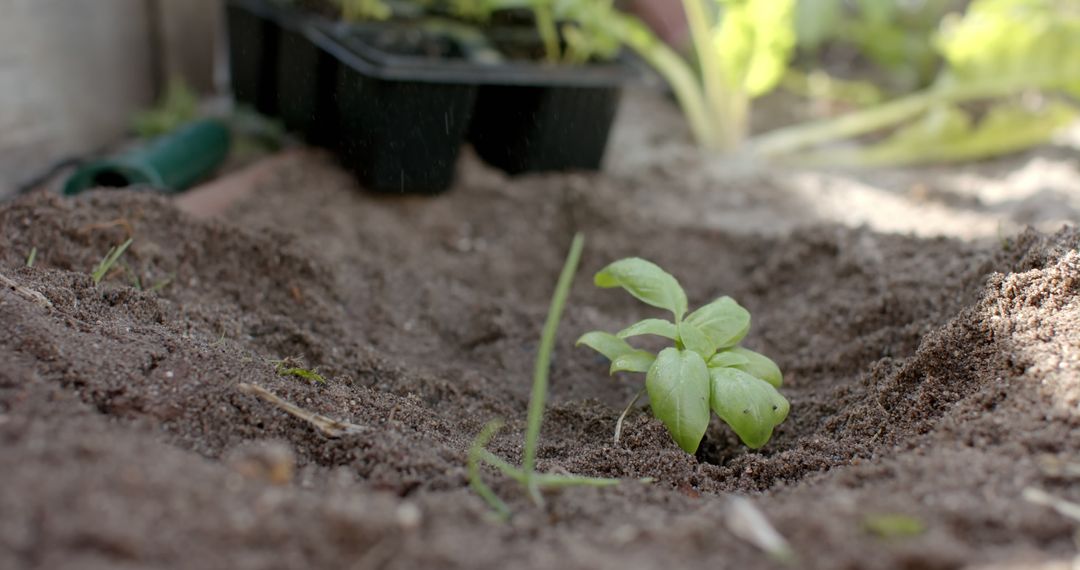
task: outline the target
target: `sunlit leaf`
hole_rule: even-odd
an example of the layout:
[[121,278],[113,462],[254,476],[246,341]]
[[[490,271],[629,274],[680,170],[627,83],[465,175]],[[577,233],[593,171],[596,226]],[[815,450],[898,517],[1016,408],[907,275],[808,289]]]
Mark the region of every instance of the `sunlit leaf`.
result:
[[647,374],[646,386],[654,416],[662,421],[677,444],[688,453],[695,453],[709,423],[709,404],[710,392],[709,371],[704,360],[696,352],[668,347],[660,353]]
[[770,439],[774,428],[786,419],[789,409],[789,403],[772,385],[743,371],[732,368],[709,368],[711,384],[710,403],[712,408],[722,420],[726,422],[747,446],[753,449],[761,448]]
[[1014,93],[1029,89],[1061,89],[1080,96],[1080,5],[1074,0],[975,0],[964,15],[944,22],[934,43],[948,64],[947,81],[956,85],[991,83],[1007,87],[1011,85]]
[[596,274],[594,281],[597,286],[604,288],[622,287],[635,297],[649,305],[671,311],[677,320],[681,320],[687,309],[687,299],[685,293],[675,278],[653,263],[639,258],[627,258],[612,263]]
[[744,91],[752,98],[759,96],[773,89],[782,77],[792,54],[796,42],[795,25],[795,0],[720,0],[722,8],[721,22],[713,37],[713,45],[722,67],[727,84],[732,88]]

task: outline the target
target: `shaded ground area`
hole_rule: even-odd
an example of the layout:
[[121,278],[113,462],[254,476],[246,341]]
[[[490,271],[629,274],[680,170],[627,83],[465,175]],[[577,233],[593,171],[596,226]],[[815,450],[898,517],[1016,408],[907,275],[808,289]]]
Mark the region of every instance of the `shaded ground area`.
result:
[[[630,213],[610,204],[619,176],[541,176],[510,181],[469,163],[459,188],[436,199],[381,198],[358,192],[346,175],[318,155],[292,159],[223,221],[196,221],[159,197],[101,192],[69,201],[37,194],[0,207],[0,274],[11,282],[0,295],[0,568],[226,567],[489,568],[767,568],[777,564],[724,527],[728,493],[748,494],[790,541],[803,566],[822,568],[953,568],[998,563],[1020,568],[1073,559],[1075,522],[1020,498],[1027,486],[1080,501],[1076,475],[1054,467],[1080,458],[1080,235],[1074,230],[971,243],[945,238],[917,239],[821,223],[780,237],[753,236]],[[696,458],[683,454],[642,404],[630,415],[620,446],[610,443],[616,416],[642,383],[641,376],[608,377],[603,360],[571,344],[584,330],[619,328],[652,313],[624,295],[591,287],[591,274],[609,261],[627,255],[647,256],[680,277],[693,305],[731,294],[755,315],[748,346],[773,356],[784,370],[792,414],[765,449],[750,453],[715,419]],[[551,494],[544,509],[533,508],[516,488],[488,475],[517,514],[509,524],[496,523],[466,486],[465,451],[484,422],[498,416],[509,421],[491,450],[518,460],[533,356],[553,283],[574,230],[589,239],[558,340],[540,456],[542,469],[656,481]],[[361,433],[333,439],[236,388],[240,382],[258,385],[306,409],[361,425]],[[866,516],[906,513],[926,525],[918,536],[881,538],[865,531]],[[86,274],[108,248],[130,237],[135,241],[117,269],[96,287]],[[328,378],[325,385],[277,375],[272,360],[296,356]],[[27,253],[37,247],[36,265],[24,268]]]

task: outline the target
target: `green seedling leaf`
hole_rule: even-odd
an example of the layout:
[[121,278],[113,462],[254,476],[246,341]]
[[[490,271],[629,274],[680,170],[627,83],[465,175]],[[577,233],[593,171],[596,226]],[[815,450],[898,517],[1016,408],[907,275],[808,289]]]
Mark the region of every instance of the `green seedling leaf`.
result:
[[584,334],[576,341],[576,346],[585,345],[600,353],[611,361],[615,360],[621,356],[636,352],[637,350],[622,339],[615,335],[601,331],[593,331]]
[[709,360],[707,365],[711,368],[734,367],[745,365],[749,363],[749,359],[731,349],[715,353]]
[[646,335],[655,335],[674,340],[678,337],[678,332],[675,324],[663,319],[645,319],[626,328],[616,333],[617,337],[623,339],[635,336]]
[[668,348],[661,351],[647,375],[646,385],[654,415],[664,423],[675,442],[687,453],[695,453],[709,423],[709,372],[705,362],[697,352]]
[[[755,377],[765,381],[778,389],[782,384],[783,378],[781,370],[775,362],[762,354],[740,347],[734,347],[717,355],[727,355],[727,358],[739,358],[745,362],[728,365],[729,366],[744,371]],[[709,367],[716,367],[711,359]]]
[[912,516],[901,514],[878,514],[876,515],[869,515],[864,518],[862,526],[868,532],[883,538],[902,538],[916,536],[925,532],[926,528],[922,521]]
[[36,247],[32,247],[26,261],[26,267],[31,268],[33,267],[36,260],[37,254],[38,251]]
[[724,296],[696,310],[687,317],[686,321],[694,325],[704,333],[713,347],[713,352],[718,348],[727,348],[735,345],[743,339],[750,329],[751,323],[751,314],[730,297]]
[[619,372],[633,372],[646,373],[650,369],[656,358],[653,354],[643,350],[637,350],[633,352],[621,355],[613,360],[610,369],[610,375]]
[[596,274],[594,281],[597,287],[606,288],[622,287],[636,298],[649,305],[671,311],[677,322],[681,321],[687,310],[687,297],[676,279],[653,263],[639,258],[627,258],[612,263]]
[[699,327],[688,321],[684,321],[678,325],[679,339],[683,346],[687,349],[695,352],[704,359],[709,358],[716,350],[716,345]]
[[771,437],[774,427],[786,419],[789,409],[789,403],[772,385],[743,371],[732,368],[709,368],[711,383],[710,403],[713,411],[735,431],[745,445],[753,449],[761,448]]

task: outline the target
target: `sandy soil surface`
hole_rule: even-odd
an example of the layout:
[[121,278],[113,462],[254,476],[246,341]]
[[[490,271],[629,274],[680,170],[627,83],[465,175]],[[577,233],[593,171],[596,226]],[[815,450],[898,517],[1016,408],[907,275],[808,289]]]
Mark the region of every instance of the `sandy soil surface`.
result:
[[[220,219],[198,219],[160,197],[104,191],[69,200],[38,193],[0,206],[0,542],[0,568],[784,568],[730,528],[731,497],[746,496],[790,543],[799,568],[1069,568],[1077,553],[1077,521],[1056,511],[1080,496],[1080,232],[1059,225],[1076,219],[1078,162],[1057,149],[963,168],[863,173],[798,172],[736,160],[706,160],[686,146],[674,114],[653,97],[628,97],[606,174],[563,174],[509,179],[466,155],[455,190],[436,199],[367,195],[325,156],[302,151],[282,161]],[[680,277],[693,305],[731,294],[755,315],[747,345],[776,358],[793,412],[764,449],[750,452],[716,419],[696,457],[681,452],[642,402],[631,413],[618,447],[610,440],[617,415],[643,382],[640,376],[607,377],[604,360],[572,343],[585,330],[618,328],[653,313],[622,294],[593,288],[590,275],[608,262],[628,254],[650,258]],[[508,420],[490,449],[513,462],[519,459],[533,358],[554,280],[575,230],[589,238],[556,347],[539,463],[543,470],[656,481],[548,494],[541,509],[493,472],[486,475],[516,513],[509,523],[498,523],[466,484],[465,457],[472,438],[489,418]],[[359,425],[355,433],[333,439],[240,388],[241,383],[260,387],[305,409]],[[115,271],[95,286],[87,273],[110,246],[135,239]],[[279,374],[272,360],[295,356],[325,376],[325,385]],[[874,520],[899,514],[916,528],[882,535]],[[1026,499],[1024,494],[1052,496],[1051,507]],[[34,268],[24,267],[30,249],[38,248]]]

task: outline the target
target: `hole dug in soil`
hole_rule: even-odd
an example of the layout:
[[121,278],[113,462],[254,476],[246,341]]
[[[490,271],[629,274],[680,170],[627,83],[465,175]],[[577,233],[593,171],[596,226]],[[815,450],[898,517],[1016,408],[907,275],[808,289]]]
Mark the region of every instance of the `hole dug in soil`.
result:
[[[993,247],[824,226],[772,240],[651,224],[622,225],[585,192],[552,177],[523,178],[513,193],[482,183],[430,201],[391,199],[355,193],[345,175],[321,164],[295,164],[223,222],[194,221],[161,198],[100,192],[68,201],[36,195],[0,207],[0,274],[50,299],[51,311],[4,287],[0,294],[0,512],[0,568],[133,566],[267,568],[311,567],[748,568],[771,567],[771,560],[723,529],[725,493],[750,492],[808,568],[951,568],[1003,559],[1027,565],[1073,553],[1071,523],[1019,497],[1027,485],[1078,500],[1076,483],[1043,474],[1040,457],[1077,457],[1080,235],[1070,229],[1051,237],[1030,232]],[[762,451],[750,452],[716,419],[696,458],[682,453],[642,405],[629,416],[620,447],[610,444],[615,418],[643,381],[639,376],[607,378],[605,362],[571,344],[585,330],[618,328],[648,313],[627,296],[591,287],[591,274],[626,254],[650,258],[680,278],[694,306],[726,293],[741,301],[755,317],[747,345],[774,357],[784,370],[792,414]],[[465,485],[465,451],[485,421],[503,416],[510,424],[492,443],[492,452],[517,461],[535,346],[553,282],[572,232],[583,229],[590,240],[560,331],[552,373],[552,397],[541,438],[540,467],[588,475],[658,479],[655,484],[563,491],[538,511],[512,486],[488,476],[518,514],[510,525],[495,525]],[[235,387],[241,382],[258,385],[308,410],[361,425],[365,431],[333,440]],[[928,530],[915,538],[885,540],[865,533],[864,517],[877,512],[916,516]],[[119,269],[96,288],[86,273],[107,249],[129,237],[135,238]],[[300,357],[329,380],[324,386],[278,375],[270,359]],[[30,247],[39,249],[36,267],[23,268]]]

